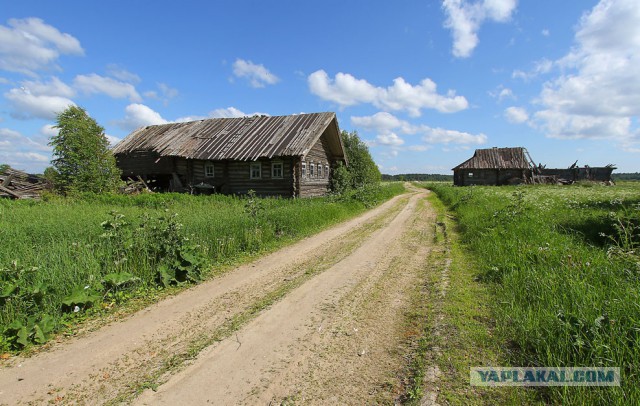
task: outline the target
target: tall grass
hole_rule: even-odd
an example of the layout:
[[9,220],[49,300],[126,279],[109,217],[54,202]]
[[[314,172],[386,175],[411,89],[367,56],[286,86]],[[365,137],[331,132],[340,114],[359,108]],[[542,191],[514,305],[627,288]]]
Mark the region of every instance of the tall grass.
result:
[[459,188],[435,184],[429,186],[447,206],[455,212],[459,228],[471,254],[475,256],[482,270],[480,278],[496,287],[497,296],[492,304],[502,339],[508,343],[506,361],[515,366],[597,367],[598,366],[621,367],[622,383],[620,388],[572,387],[545,388],[544,393],[552,403],[587,404],[640,404],[640,242],[640,184],[631,183],[612,187],[582,185],[568,187],[548,186]]
[[[278,247],[362,212],[371,206],[402,192],[404,188],[399,184],[390,184],[348,196],[307,199],[261,199],[253,197],[211,196],[192,196],[180,194],[160,194],[131,196],[109,195],[84,195],[70,200],[52,196],[42,201],[12,201],[0,199],[0,351],[21,348],[31,343],[42,343],[64,321],[94,305],[124,300],[136,295],[143,295],[172,282],[195,281],[225,264],[235,262],[243,256]],[[188,277],[180,279],[176,276],[179,271]]]

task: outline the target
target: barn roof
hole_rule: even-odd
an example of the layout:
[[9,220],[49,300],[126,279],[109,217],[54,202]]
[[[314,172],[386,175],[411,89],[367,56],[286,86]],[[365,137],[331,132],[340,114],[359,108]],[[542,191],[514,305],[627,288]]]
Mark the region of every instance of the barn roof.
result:
[[499,148],[496,147],[487,149],[477,149],[472,157],[454,168],[452,170],[463,169],[529,169],[533,166],[527,157],[526,149],[522,147],[504,148]]
[[236,118],[216,118],[189,122],[165,124],[143,127],[134,131],[114,147],[113,154],[125,154],[141,151],[151,151],[163,156],[176,156],[190,159],[213,160],[255,160],[261,158],[268,158],[288,156],[305,156],[323,133],[327,132],[328,145],[335,158],[344,160],[344,150],[335,113],[324,112],[282,116],[256,116]]

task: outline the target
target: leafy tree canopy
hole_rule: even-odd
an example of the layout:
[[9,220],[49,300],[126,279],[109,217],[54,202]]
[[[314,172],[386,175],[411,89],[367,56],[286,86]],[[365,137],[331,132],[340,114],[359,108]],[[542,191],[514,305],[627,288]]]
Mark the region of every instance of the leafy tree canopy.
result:
[[340,165],[333,171],[332,184],[332,190],[339,192],[343,192],[350,188],[356,188],[369,185],[376,184],[381,181],[381,175],[378,167],[371,156],[367,146],[359,137],[356,131],[350,132],[342,131],[341,136],[348,164],[346,167]]
[[53,158],[52,162],[54,183],[55,189],[65,194],[76,191],[83,191],[101,193],[115,190],[120,181],[121,171],[117,168],[114,156],[109,149],[109,143],[102,127],[81,108],[76,106],[70,106],[58,115],[55,126],[58,130],[58,134],[52,137],[49,145],[53,146]]

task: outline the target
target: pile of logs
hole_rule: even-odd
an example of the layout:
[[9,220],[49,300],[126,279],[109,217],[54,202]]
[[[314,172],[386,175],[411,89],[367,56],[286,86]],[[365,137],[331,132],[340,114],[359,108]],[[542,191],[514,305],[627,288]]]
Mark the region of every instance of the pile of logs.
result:
[[5,168],[0,174],[0,197],[5,197],[15,199],[26,199],[30,198],[39,199],[41,192],[49,188],[49,183],[43,178],[39,176],[30,174],[10,168]]

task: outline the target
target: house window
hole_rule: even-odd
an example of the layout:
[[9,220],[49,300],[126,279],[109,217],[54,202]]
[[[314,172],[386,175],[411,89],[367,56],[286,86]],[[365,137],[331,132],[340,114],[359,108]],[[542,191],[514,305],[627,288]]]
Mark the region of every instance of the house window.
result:
[[322,164],[318,164],[317,168],[318,178],[323,178]]
[[283,178],[283,163],[281,162],[272,162],[271,167],[271,177],[274,178]]
[[301,172],[301,176],[302,178],[306,178],[307,174],[306,173],[306,162],[302,162]]
[[215,173],[215,171],[214,164],[210,162],[208,163],[206,163],[204,167],[205,177],[209,178],[213,178]]
[[469,177],[473,177],[475,175],[471,172],[469,172],[468,175]]
[[250,164],[250,179],[260,179],[261,177],[261,163],[259,162],[255,162]]
[[329,166],[327,165],[325,165],[325,177],[328,178],[329,178]]
[[309,177],[312,178],[314,177],[314,169],[315,167],[313,163],[310,163],[309,168]]

